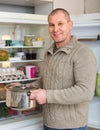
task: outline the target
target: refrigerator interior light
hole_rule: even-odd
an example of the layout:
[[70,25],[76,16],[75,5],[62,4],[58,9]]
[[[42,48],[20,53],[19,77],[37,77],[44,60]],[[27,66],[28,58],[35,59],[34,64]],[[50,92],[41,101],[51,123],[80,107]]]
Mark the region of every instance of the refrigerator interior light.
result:
[[9,34],[6,34],[2,35],[2,40],[11,40],[11,38]]

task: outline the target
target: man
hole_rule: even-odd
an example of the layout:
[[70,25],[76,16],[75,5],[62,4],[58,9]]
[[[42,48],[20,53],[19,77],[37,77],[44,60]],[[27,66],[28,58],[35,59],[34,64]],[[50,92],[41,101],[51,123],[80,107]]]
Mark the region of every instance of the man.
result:
[[71,21],[69,13],[65,10],[61,8],[57,8],[50,13],[48,17],[49,32],[54,42],[51,46],[47,51],[45,55],[44,61],[42,66],[42,70],[40,67],[41,76],[41,80],[36,85],[41,88],[31,92],[30,98],[36,100],[39,104],[43,104],[43,116],[44,130],[86,130],[87,128],[88,114],[89,103],[92,98],[94,94],[95,85],[96,73],[96,60],[94,55],[90,49],[86,45],[79,42],[75,37],[71,35],[71,30],[73,26],[73,22]]

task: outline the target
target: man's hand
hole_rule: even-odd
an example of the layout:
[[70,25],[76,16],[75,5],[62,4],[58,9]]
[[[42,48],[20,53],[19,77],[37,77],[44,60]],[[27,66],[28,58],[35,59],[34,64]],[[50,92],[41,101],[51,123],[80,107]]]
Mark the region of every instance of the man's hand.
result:
[[31,92],[30,97],[30,99],[34,99],[40,104],[45,104],[46,102],[46,90],[42,89],[39,89],[30,91]]

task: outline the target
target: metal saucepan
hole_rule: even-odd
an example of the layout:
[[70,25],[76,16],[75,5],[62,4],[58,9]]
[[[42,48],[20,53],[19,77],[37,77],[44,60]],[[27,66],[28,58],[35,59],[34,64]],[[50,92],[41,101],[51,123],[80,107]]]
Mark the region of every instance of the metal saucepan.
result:
[[6,93],[6,104],[7,106],[13,108],[11,109],[20,110],[25,110],[29,109],[36,108],[37,104],[35,100],[31,100],[30,97],[30,90],[33,90],[37,88],[32,87],[28,87],[25,85],[13,86],[9,85],[11,86],[7,86]]

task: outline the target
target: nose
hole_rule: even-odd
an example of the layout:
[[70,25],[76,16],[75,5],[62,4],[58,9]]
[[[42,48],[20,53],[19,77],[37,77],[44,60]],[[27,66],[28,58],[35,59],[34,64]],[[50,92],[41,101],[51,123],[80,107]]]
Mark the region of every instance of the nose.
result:
[[55,32],[58,31],[59,27],[60,26],[56,25],[55,24],[54,29]]

